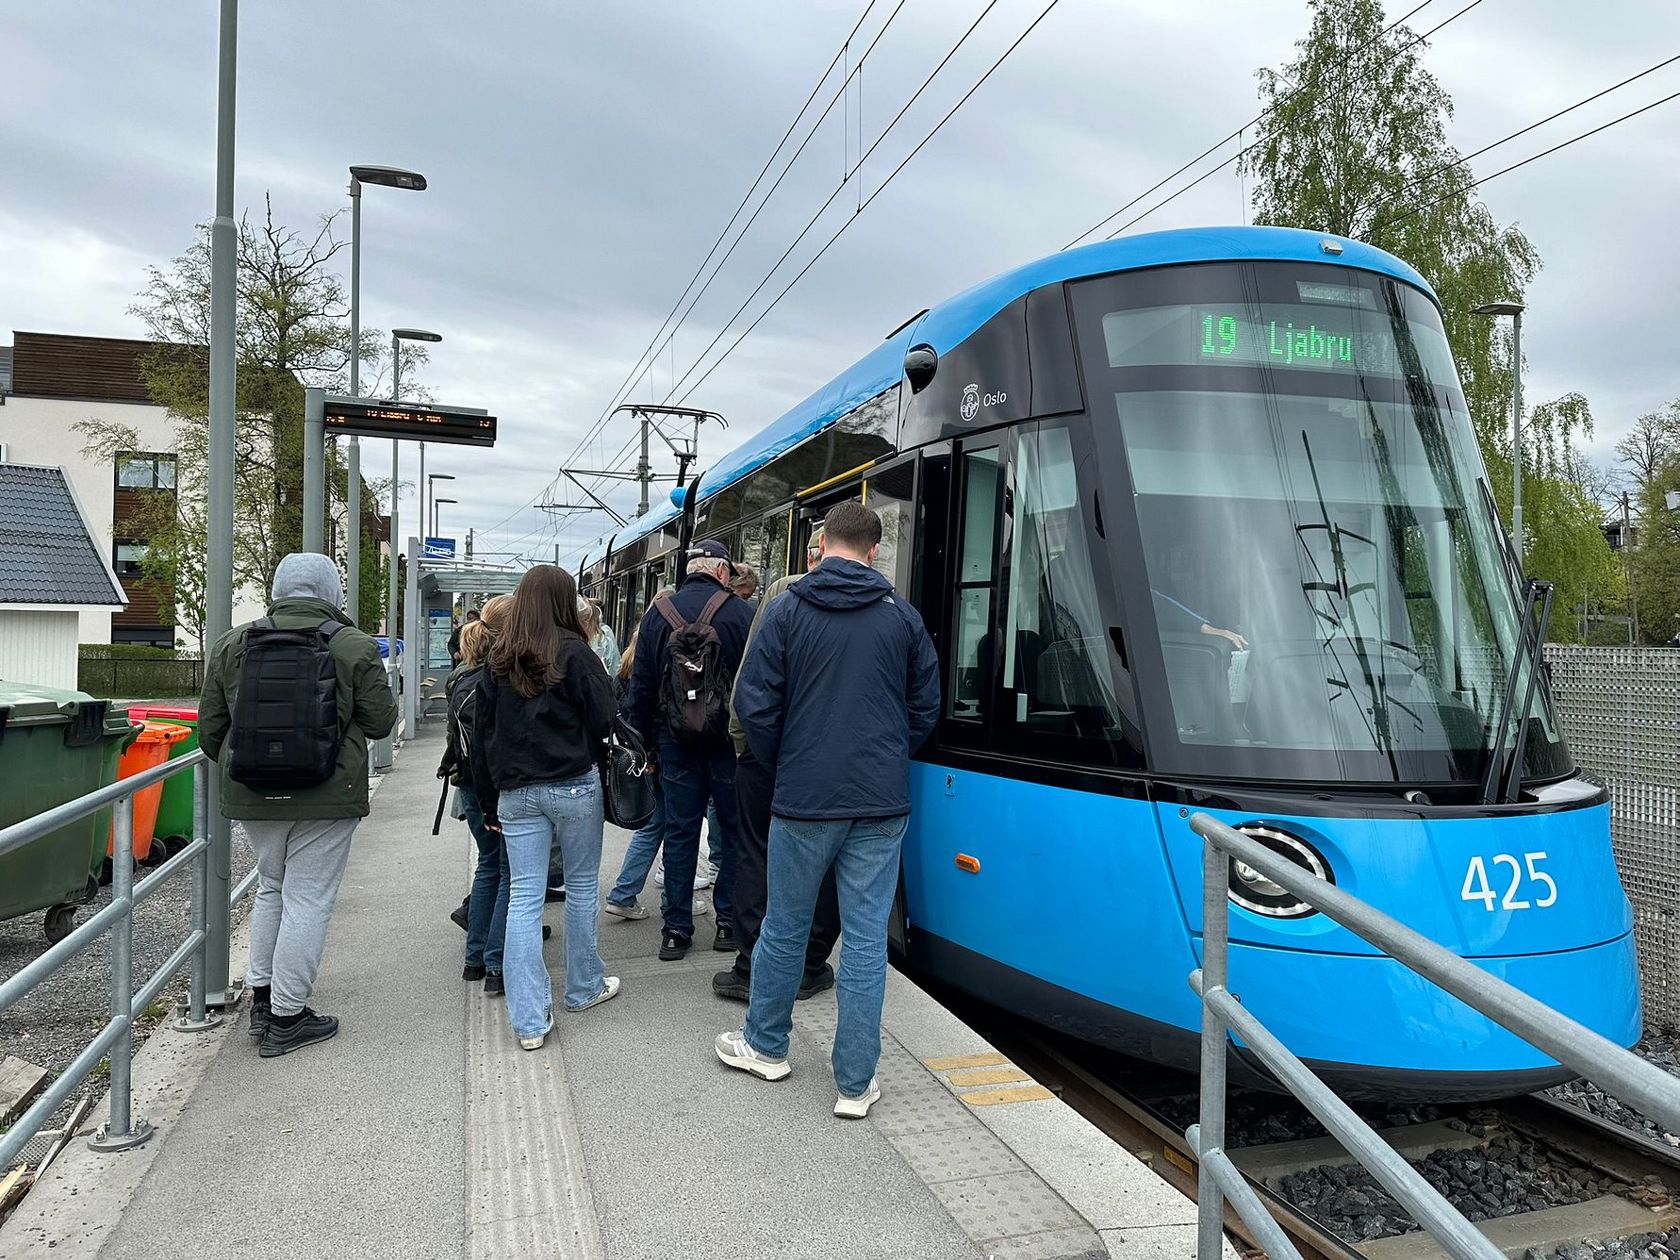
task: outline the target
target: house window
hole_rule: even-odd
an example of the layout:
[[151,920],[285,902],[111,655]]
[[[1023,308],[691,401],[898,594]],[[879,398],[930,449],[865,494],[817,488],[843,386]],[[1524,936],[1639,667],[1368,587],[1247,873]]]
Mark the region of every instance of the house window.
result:
[[118,577],[125,580],[139,578],[142,574],[142,563],[149,549],[145,543],[129,540],[118,540],[115,549],[115,567]]
[[117,484],[120,488],[146,490],[174,490],[176,486],[176,460],[173,455],[154,453],[121,453],[116,460]]

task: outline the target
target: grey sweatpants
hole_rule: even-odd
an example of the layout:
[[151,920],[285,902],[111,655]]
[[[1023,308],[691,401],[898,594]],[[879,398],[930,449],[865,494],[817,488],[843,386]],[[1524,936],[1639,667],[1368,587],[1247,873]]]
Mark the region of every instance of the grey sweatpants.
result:
[[351,839],[359,818],[294,821],[247,820],[242,823],[255,851],[258,879],[250,923],[250,957],[247,985],[271,985],[271,1008],[275,1015],[294,1015],[304,1008],[312,991],[323,950],[326,931],[347,862]]

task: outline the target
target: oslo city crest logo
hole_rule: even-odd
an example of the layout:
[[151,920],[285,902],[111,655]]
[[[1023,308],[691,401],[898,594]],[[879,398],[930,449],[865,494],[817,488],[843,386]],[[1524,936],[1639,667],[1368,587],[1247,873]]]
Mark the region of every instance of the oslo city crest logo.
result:
[[960,411],[961,419],[965,422],[972,422],[977,415],[980,405],[979,389],[977,383],[971,383],[964,390],[961,398]]

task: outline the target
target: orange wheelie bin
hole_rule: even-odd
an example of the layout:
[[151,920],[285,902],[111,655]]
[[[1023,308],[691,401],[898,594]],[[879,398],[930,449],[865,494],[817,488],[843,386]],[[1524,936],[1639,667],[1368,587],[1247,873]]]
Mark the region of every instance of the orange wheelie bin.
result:
[[[192,732],[185,727],[167,722],[147,720],[135,741],[120,757],[117,777],[119,781],[161,765],[168,760],[173,745],[189,737]],[[133,855],[136,861],[150,865],[160,865],[168,856],[163,842],[154,836],[156,820],[164,784],[158,783],[133,794]],[[114,853],[114,823],[108,834],[106,874],[108,879],[110,858]]]

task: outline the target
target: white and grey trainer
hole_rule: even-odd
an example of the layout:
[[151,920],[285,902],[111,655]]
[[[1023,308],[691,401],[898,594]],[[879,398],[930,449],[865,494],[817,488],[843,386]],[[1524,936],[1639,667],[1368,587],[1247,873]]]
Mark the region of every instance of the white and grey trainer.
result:
[[606,915],[629,921],[645,919],[649,917],[649,910],[635,901],[627,904],[621,904],[608,901],[603,904],[603,911]]
[[714,1048],[718,1058],[726,1065],[750,1073],[767,1081],[778,1081],[790,1076],[791,1069],[785,1058],[772,1058],[757,1051],[746,1040],[742,1028],[720,1034],[715,1040]]
[[882,1097],[878,1079],[872,1077],[864,1093],[856,1098],[839,1093],[834,1109],[834,1115],[841,1118],[854,1119],[866,1118],[873,1104]]

